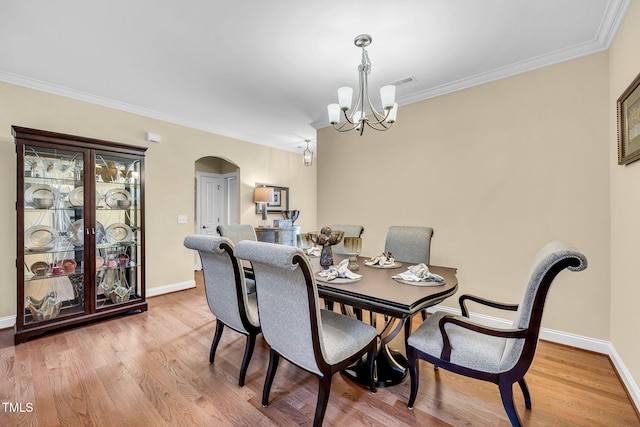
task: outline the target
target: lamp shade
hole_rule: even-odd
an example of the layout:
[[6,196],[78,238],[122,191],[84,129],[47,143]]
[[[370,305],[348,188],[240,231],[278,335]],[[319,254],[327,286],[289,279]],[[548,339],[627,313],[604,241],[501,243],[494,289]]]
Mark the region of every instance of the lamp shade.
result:
[[329,104],[327,108],[328,112],[329,120],[331,124],[335,124],[339,123],[340,119],[340,108],[339,104]]
[[338,90],[338,96],[340,108],[343,110],[349,110],[351,107],[353,91],[352,87],[340,87]]
[[271,187],[256,187],[254,193],[254,203],[269,203],[273,202],[274,194],[274,189]]
[[380,88],[381,101],[384,109],[387,110],[393,107],[395,101],[395,97],[396,87],[392,85],[387,85]]

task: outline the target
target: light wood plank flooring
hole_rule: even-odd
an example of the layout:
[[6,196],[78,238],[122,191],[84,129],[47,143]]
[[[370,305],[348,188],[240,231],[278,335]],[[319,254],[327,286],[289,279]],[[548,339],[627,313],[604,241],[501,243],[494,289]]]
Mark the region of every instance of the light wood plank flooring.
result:
[[[243,336],[226,329],[219,347],[215,365],[208,364],[208,354],[216,322],[205,301],[200,275],[196,274],[198,288],[149,299],[149,312],[116,318],[41,337],[17,346],[13,346],[13,332],[9,328],[0,332],[0,425],[76,426],[81,425],[112,426],[292,426],[311,424],[317,396],[317,379],[283,360],[274,381],[269,408],[261,407],[261,393],[268,360],[268,348],[260,336],[248,373],[245,388],[238,387],[237,379],[245,341]],[[338,375],[334,376],[324,426],[510,426],[502,407],[497,386],[433,369],[422,361],[420,392],[413,411],[406,409],[410,382],[371,393]],[[529,426],[638,426],[640,420],[610,362],[609,357],[542,341],[527,377],[534,408],[526,411],[518,387],[514,389],[518,408],[524,423]],[[399,341],[395,347],[403,350]]]

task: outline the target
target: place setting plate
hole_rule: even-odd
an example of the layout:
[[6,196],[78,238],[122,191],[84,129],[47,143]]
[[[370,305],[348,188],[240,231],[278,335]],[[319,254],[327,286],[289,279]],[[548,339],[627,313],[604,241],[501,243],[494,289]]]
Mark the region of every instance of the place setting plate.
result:
[[446,283],[445,281],[441,281],[439,282],[431,280],[423,281],[414,281],[401,279],[393,277],[393,281],[394,280],[400,283],[413,286],[424,287],[435,287],[445,285]]
[[394,263],[392,264],[382,265],[382,266],[378,264],[369,264],[366,260],[363,264],[368,267],[372,268],[383,269],[393,269],[402,267],[404,265],[400,262],[394,261]]
[[335,284],[339,285],[344,284],[349,284],[357,282],[361,280],[361,277],[357,278],[342,278],[338,277],[334,279],[330,280],[329,280],[325,277],[319,275],[319,271],[314,274],[316,281],[328,284]]

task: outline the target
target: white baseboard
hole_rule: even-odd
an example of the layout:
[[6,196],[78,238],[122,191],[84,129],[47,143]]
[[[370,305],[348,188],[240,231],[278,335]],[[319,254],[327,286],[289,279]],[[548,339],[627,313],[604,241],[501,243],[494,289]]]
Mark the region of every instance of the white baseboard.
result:
[[8,316],[0,318],[0,329],[11,328],[15,327],[16,321],[16,317],[17,316],[13,315],[12,316]]
[[[552,342],[599,353],[608,355],[624,384],[636,408],[640,408],[640,390],[621,358],[611,343],[611,342],[578,335],[546,328],[541,328],[540,333],[540,338]],[[471,312],[469,316],[472,321],[496,328],[511,328],[512,322],[508,320]],[[440,311],[460,315],[460,310],[455,309],[443,306],[434,306],[427,311],[431,312]]]
[[194,280],[190,280],[188,281],[172,284],[158,287],[148,288],[147,287],[146,294],[147,297],[152,297],[183,290],[194,288],[196,285]]

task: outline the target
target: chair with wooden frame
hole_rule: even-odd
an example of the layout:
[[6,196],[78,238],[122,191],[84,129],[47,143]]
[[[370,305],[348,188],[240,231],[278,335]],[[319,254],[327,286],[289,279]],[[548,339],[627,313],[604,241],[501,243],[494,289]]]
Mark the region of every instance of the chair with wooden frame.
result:
[[205,291],[208,304],[212,313],[216,318],[216,328],[210,352],[209,362],[214,363],[216,350],[219,343],[225,325],[247,337],[243,359],[240,370],[239,385],[243,386],[257,336],[261,332],[257,309],[256,293],[248,294],[245,279],[240,262],[234,255],[234,246],[231,240],[225,237],[198,235],[190,235],[184,238],[184,247],[198,251],[202,263]]
[[319,377],[319,388],[313,426],[321,426],[329,398],[332,375],[343,370],[367,354],[367,367],[371,375],[370,388],[373,393],[376,389],[373,372],[377,341],[377,333],[375,328],[348,316],[319,308],[317,286],[311,265],[301,249],[272,243],[244,241],[237,244],[235,253],[240,258],[251,261],[254,268],[259,315],[264,339],[270,347],[269,364],[262,395],[262,404],[266,407],[280,357]]
[[[418,358],[424,360],[439,368],[470,377],[498,384],[503,404],[512,426],[521,426],[521,421],[513,402],[513,384],[517,382],[523,392],[526,409],[532,408],[530,394],[524,378],[532,362],[536,349],[544,306],[549,289],[555,277],[563,270],[580,271],[586,269],[587,261],[584,255],[565,243],[551,242],[543,247],[534,260],[524,295],[520,304],[504,304],[471,295],[462,295],[459,299],[462,316],[453,315],[442,312],[437,312],[428,317],[407,340],[407,353],[411,384],[411,390],[408,406],[412,410],[417,395],[419,382]],[[498,309],[516,311],[515,319],[510,329],[498,329],[472,322],[465,304],[467,300]]]

